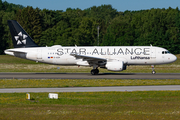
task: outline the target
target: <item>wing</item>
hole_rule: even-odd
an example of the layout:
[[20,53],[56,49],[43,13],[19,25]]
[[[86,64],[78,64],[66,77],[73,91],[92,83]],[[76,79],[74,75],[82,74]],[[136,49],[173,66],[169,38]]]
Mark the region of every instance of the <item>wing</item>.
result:
[[108,61],[106,59],[102,58],[94,57],[83,55],[73,54],[69,54],[77,58],[78,59],[83,59],[83,61]]
[[83,55],[73,54],[69,54],[75,57],[76,59],[80,59],[80,60],[77,64],[81,65],[81,63],[84,64],[83,60],[84,61],[88,63],[88,65],[92,66],[91,65],[95,64],[101,66],[103,64],[104,65],[106,63],[107,59],[103,58],[89,56]]

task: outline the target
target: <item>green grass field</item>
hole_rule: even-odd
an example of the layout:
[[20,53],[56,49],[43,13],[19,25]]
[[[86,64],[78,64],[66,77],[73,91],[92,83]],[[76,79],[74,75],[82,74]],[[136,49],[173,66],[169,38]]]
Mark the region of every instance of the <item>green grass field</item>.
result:
[[11,119],[15,120],[24,119],[58,119],[56,120],[63,119],[75,119],[79,120],[84,119],[104,119],[141,120],[179,120],[180,116],[180,91],[147,91],[143,92],[97,92],[75,93],[58,93],[59,99],[55,100],[48,98],[48,93],[30,93],[32,100],[25,100],[26,93],[0,94],[0,119]]
[[19,79],[12,79],[8,80],[4,79],[5,80],[0,80],[0,88],[51,88],[68,87],[94,87],[111,86],[138,86],[155,85],[180,85],[180,79],[170,80],[172,79],[158,80],[134,80],[116,79],[79,79],[46,79],[42,80],[34,79],[36,80],[28,79],[23,80]]

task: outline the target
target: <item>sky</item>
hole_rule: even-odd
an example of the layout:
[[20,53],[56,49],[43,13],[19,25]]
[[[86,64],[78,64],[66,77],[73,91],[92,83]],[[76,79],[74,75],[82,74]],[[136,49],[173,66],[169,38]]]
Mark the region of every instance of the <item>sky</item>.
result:
[[154,8],[166,8],[166,9],[170,7],[172,8],[176,8],[176,7],[180,8],[180,0],[1,0],[3,1],[7,1],[8,3],[19,4],[24,6],[24,7],[28,6],[32,6],[34,8],[38,7],[38,8],[42,9],[57,10],[61,10],[66,11],[67,8],[78,8],[82,10],[89,8],[93,6],[100,6],[106,4],[106,5],[108,4],[112,5],[112,7],[118,11],[119,11],[123,12],[127,10],[131,11],[144,10]]

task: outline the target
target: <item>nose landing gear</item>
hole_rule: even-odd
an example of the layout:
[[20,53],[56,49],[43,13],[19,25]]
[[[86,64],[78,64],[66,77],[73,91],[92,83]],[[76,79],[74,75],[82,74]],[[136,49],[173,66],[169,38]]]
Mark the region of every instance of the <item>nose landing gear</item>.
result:
[[152,74],[156,74],[156,70],[155,72],[154,68],[155,70],[154,65],[151,65],[152,69]]

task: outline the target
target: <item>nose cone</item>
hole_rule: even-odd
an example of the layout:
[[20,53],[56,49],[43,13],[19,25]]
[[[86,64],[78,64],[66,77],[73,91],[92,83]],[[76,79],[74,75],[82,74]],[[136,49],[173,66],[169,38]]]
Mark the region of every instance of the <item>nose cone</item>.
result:
[[177,60],[177,57],[174,55],[171,56],[171,61],[174,62]]

